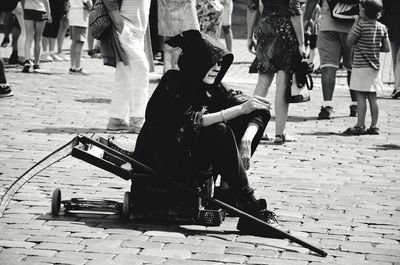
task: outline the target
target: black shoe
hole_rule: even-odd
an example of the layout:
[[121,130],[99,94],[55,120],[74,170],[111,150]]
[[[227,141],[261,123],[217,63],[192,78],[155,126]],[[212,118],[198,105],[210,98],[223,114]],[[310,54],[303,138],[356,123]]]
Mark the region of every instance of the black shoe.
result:
[[330,119],[331,117],[332,112],[333,114],[333,108],[330,106],[323,107],[322,105],[320,112],[318,116],[318,119]]
[[[240,217],[237,226],[237,228],[240,232],[253,235],[261,236],[265,236],[275,238],[285,238],[282,234],[266,226],[248,218]],[[254,217],[259,219],[271,225],[271,224],[278,223],[276,218],[277,218],[275,213],[271,211],[267,210],[267,204],[264,199],[260,199],[254,202],[252,206],[247,206],[247,209],[242,209]]]
[[349,116],[352,117],[357,117],[357,105],[350,105],[350,112]]
[[400,89],[394,89],[391,95],[392,98],[395,99],[399,98],[400,96]]
[[10,55],[10,56],[8,60],[8,64],[12,64],[13,65],[18,64],[20,63],[18,59],[18,54],[14,52]]
[[10,40],[9,37],[5,36],[1,44],[1,47],[6,47],[10,44]]
[[22,71],[24,73],[29,73],[30,68],[33,64],[31,60],[26,60],[24,63],[24,65]]
[[10,97],[14,95],[10,87],[11,86],[5,85],[4,86],[0,86],[0,98]]

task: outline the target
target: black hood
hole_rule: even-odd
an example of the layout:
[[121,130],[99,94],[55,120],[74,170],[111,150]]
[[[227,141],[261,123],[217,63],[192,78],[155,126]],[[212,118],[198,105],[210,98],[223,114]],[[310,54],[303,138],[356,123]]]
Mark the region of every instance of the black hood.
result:
[[186,81],[196,87],[200,84],[207,73],[218,61],[222,61],[221,69],[214,82],[213,86],[218,86],[232,63],[233,59],[233,54],[228,51],[219,43],[207,35],[201,33],[197,30],[189,30],[181,33],[166,41],[166,43],[172,47],[178,47],[182,49],[182,52],[179,58],[178,63],[179,69]]

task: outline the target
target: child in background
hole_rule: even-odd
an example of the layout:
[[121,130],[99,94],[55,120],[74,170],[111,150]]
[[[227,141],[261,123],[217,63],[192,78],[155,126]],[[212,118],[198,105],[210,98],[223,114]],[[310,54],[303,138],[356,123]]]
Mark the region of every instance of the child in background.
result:
[[89,74],[81,68],[81,56],[83,45],[86,39],[86,33],[88,25],[89,11],[92,7],[92,0],[70,0],[69,20],[71,40],[72,40],[70,48],[71,61],[69,72],[71,74],[79,74],[84,75]]
[[[381,0],[360,0],[360,14],[354,23],[353,27],[347,39],[347,44],[351,47],[355,46],[353,62],[353,66],[350,84],[350,89],[356,91],[357,103],[357,114],[358,120],[356,125],[347,129],[344,133],[348,135],[375,134],[379,134],[379,129],[377,125],[379,110],[377,102],[377,91],[382,88],[382,83],[379,78],[380,60],[379,61],[380,52],[389,52],[390,50],[388,35],[386,26],[377,21],[380,16],[383,7]],[[369,102],[371,115],[371,125],[369,129],[365,130],[366,98]]]

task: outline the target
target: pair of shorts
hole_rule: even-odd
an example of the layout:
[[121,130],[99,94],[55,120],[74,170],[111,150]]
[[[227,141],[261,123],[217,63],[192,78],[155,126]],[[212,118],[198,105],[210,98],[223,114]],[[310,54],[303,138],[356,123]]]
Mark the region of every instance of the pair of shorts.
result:
[[225,6],[224,7],[222,11],[222,26],[229,26],[232,24],[231,19],[232,19],[233,5],[233,1],[231,0],[226,0],[224,1],[228,3],[223,5]]
[[321,68],[327,67],[331,67],[338,68],[342,58],[343,66],[345,69],[350,71],[352,68],[353,50],[347,46],[346,41],[348,34],[343,32],[329,31],[319,31],[317,45],[320,57]]
[[44,21],[48,19],[48,17],[47,12],[40,11],[28,9],[24,9],[24,19],[27,20],[39,21]]
[[84,42],[86,39],[86,34],[87,28],[85,27],[74,26],[70,26],[70,36],[71,40],[80,42]]
[[43,33],[43,36],[49,38],[57,38],[58,33],[60,26],[61,18],[60,16],[58,17],[52,17],[52,23],[46,23]]

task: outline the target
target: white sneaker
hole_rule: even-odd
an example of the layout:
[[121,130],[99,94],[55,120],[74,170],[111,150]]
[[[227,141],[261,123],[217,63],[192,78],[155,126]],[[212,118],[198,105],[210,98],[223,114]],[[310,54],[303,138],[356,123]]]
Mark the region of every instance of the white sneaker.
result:
[[56,54],[52,53],[50,56],[52,57],[53,61],[58,62],[63,61],[65,60]]
[[137,134],[139,134],[144,123],[144,118],[142,117],[131,117],[129,120],[129,132]]
[[53,58],[48,54],[44,54],[40,56],[40,61],[43,62],[53,62]]
[[284,135],[276,135],[275,138],[274,143],[279,144],[284,144],[286,142],[296,142],[297,140],[293,137],[286,133],[282,134]]

